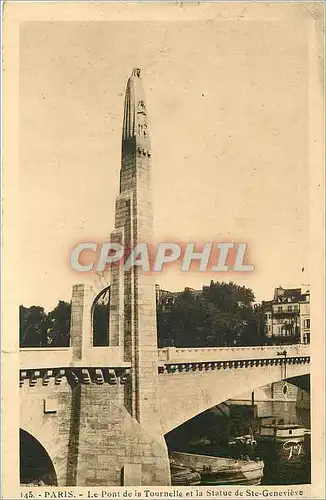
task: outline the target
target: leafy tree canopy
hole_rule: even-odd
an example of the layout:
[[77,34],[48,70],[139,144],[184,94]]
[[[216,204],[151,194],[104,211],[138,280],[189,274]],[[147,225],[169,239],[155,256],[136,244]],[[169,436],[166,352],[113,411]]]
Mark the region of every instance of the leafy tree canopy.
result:
[[[38,306],[25,307],[21,304],[20,308],[20,347],[68,347],[70,342],[71,304],[64,301],[59,301],[56,307],[47,314],[42,307]],[[94,337],[93,341],[95,346],[107,345],[108,337],[109,312],[107,306],[101,303],[96,303],[94,309],[93,321],[94,331]]]
[[37,306],[25,307],[21,304],[20,308],[20,347],[45,347],[45,346],[60,347],[69,346],[71,304],[64,301],[59,301],[57,306],[49,313],[45,312],[43,307]]
[[187,288],[180,294],[176,295],[174,300],[170,301],[168,307],[165,303],[158,305],[157,311],[159,346],[196,347],[227,346],[238,345],[254,345],[261,342],[258,319],[253,307],[254,295],[251,289],[233,283],[211,282],[210,286],[204,286],[201,292],[194,292]]
[[[212,281],[209,286],[204,286],[202,291],[194,291],[187,289],[178,294],[171,294],[171,300],[157,305],[158,347],[170,346],[183,347],[199,347],[249,345],[258,345],[266,341],[261,334],[261,312],[259,308],[253,309],[253,303],[255,298],[251,289],[232,283],[216,282]],[[51,312],[47,313],[39,306],[24,307],[20,305],[20,347],[42,347],[46,346],[59,347],[69,346],[71,304],[60,300],[57,305]],[[108,341],[109,311],[107,304],[101,303],[96,303],[94,308],[93,321],[93,341],[95,346],[107,345]]]

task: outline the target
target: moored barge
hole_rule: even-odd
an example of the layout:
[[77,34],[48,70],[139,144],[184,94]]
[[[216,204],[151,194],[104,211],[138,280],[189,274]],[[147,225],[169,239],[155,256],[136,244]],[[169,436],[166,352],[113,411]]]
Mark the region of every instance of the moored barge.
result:
[[264,462],[260,460],[242,459],[237,459],[187,453],[179,452],[171,452],[170,457],[171,464],[189,468],[200,475],[202,485],[260,485],[263,476]]

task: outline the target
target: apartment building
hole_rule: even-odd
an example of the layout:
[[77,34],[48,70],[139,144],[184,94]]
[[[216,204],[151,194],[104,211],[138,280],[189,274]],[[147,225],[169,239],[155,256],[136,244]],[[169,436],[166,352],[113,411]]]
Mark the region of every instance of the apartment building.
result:
[[275,288],[273,300],[262,302],[264,317],[264,332],[267,337],[272,338],[281,342],[291,342],[310,343],[310,285],[302,285],[301,288],[296,288],[286,289],[281,287]]

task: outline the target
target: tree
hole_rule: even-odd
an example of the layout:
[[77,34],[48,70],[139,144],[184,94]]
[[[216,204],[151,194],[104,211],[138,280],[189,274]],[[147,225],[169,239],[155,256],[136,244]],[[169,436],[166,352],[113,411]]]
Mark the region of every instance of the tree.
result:
[[[261,311],[253,308],[254,295],[251,289],[231,283],[216,282],[212,281],[209,286],[204,286],[202,291],[195,292],[190,289],[186,289],[181,293],[174,295],[168,307],[158,304],[157,309],[158,341],[159,347],[169,346],[184,347],[201,347],[247,345],[259,345],[265,341],[260,329]],[[20,305],[20,347],[42,347],[46,346],[61,347],[69,347],[71,304],[64,301],[59,301],[57,306],[47,315],[42,307],[34,306],[27,308]],[[108,345],[109,323],[109,301],[107,296],[94,304],[93,317],[93,342],[95,346],[103,346]]]
[[255,345],[261,342],[257,318],[253,308],[254,296],[252,290],[232,283],[213,282],[208,286],[204,286],[202,292],[193,292],[189,288],[177,296],[168,310],[161,306],[157,306],[158,342],[160,347],[170,345],[178,347],[200,347],[246,345]]
[[49,325],[47,331],[46,339],[47,345],[54,347],[68,347],[70,342],[70,330],[71,308],[71,303],[63,301],[59,301],[57,306],[48,314],[48,319]]
[[[60,300],[55,308],[47,314],[41,306],[34,306],[27,308],[22,305],[20,307],[20,347],[68,347],[70,343],[71,309],[71,303]],[[93,342],[95,346],[103,346],[108,345],[109,311],[108,304],[100,303],[95,303],[93,313]]]
[[20,347],[41,347],[46,345],[46,332],[49,325],[47,314],[45,312],[43,307],[37,306],[32,306],[27,308],[22,305],[21,304],[19,313],[20,317]]

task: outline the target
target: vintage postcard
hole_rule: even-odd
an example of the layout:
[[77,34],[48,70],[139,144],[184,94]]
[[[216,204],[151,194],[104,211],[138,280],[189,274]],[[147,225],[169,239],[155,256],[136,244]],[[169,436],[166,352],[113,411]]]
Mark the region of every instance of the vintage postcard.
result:
[[206,498],[260,498],[323,499],[324,491],[324,2],[27,2],[3,1],[3,60],[2,387],[2,498],[173,499]]

